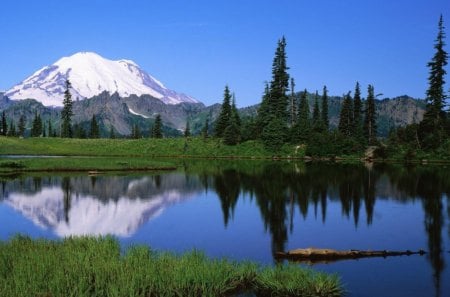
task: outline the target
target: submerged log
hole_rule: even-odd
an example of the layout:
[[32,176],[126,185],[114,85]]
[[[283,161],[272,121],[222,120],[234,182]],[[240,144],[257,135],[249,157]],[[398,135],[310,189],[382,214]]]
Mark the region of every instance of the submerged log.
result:
[[415,251],[405,250],[407,251],[397,251],[379,250],[375,251],[369,250],[344,250],[342,251],[330,249],[324,249],[309,248],[305,249],[297,249],[286,252],[277,252],[274,256],[278,259],[286,259],[301,262],[308,262],[312,264],[320,262],[325,262],[325,263],[338,261],[343,260],[358,259],[362,258],[379,257],[407,256],[414,255],[423,255],[427,253],[423,250]]

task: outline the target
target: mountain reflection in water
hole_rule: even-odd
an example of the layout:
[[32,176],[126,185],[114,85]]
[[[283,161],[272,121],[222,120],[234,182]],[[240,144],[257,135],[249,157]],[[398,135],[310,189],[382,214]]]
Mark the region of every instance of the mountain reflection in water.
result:
[[[407,167],[400,165],[375,165],[368,167],[360,165],[316,163],[312,164],[272,162],[235,162],[225,161],[191,162],[183,161],[182,170],[160,175],[88,176],[46,176],[42,177],[22,176],[0,179],[0,202],[13,208],[37,225],[51,230],[59,236],[92,234],[96,235],[113,234],[122,237],[133,236],[144,224],[162,214],[165,210],[189,200],[196,200],[205,193],[212,192],[218,197],[217,206],[221,208],[224,229],[234,224],[234,216],[242,200],[250,201],[252,208],[256,208],[265,231],[271,242],[271,254],[291,248],[288,244],[295,231],[303,223],[294,214],[299,214],[304,221],[312,216],[325,226],[332,216],[335,221],[336,204],[340,206],[342,216],[338,223],[351,222],[356,230],[369,228],[376,223],[377,206],[388,204],[392,207],[416,205],[420,206],[421,214],[415,221],[420,220],[424,230],[411,230],[415,233],[424,233],[428,246],[420,247],[429,251],[427,258],[432,267],[435,295],[439,296],[442,274],[446,269],[445,235],[450,238],[450,171],[444,166],[425,166]],[[204,241],[215,240],[205,231],[201,235]],[[414,249],[415,247],[401,246],[405,249]],[[386,247],[376,246],[380,250]]]

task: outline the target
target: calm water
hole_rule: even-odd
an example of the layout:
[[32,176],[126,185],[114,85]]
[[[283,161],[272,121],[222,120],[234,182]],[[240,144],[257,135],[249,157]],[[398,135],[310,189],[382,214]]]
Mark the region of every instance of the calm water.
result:
[[430,251],[430,255],[390,258],[362,259],[315,265],[315,269],[339,273],[351,296],[450,296],[450,170],[444,167],[430,167],[376,166],[369,168],[362,165],[241,162],[180,162],[180,170],[175,172],[91,177],[84,175],[15,176],[0,177],[0,239],[7,239],[17,233],[27,234],[33,237],[58,238],[71,235],[92,234],[115,234],[125,247],[134,244],[145,244],[159,250],[183,251],[198,248],[213,257],[226,256],[237,260],[248,259],[271,265],[275,262],[273,252],[298,248],[314,247],[340,249],[423,250]]

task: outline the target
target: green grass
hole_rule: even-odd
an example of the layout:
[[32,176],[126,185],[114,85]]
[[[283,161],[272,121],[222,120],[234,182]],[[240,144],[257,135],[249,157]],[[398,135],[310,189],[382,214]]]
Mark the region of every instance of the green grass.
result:
[[130,248],[122,255],[118,241],[110,237],[98,238],[87,237],[77,238],[67,238],[61,241],[33,240],[27,237],[17,236],[8,242],[0,242],[0,296],[14,296],[18,297],[33,296],[47,297],[72,296],[106,296],[110,297],[121,296],[140,296],[144,297],[163,296],[232,296],[246,292],[254,292],[258,296],[341,296],[343,292],[339,280],[335,277],[307,270],[299,266],[290,265],[285,267],[261,267],[250,262],[240,263],[223,259],[219,260],[209,259],[199,252],[195,251],[181,255],[155,252],[146,247],[138,246]]
[[22,171],[22,172],[45,171],[57,171],[61,172],[66,171],[129,171],[152,170],[168,170],[177,169],[173,162],[159,160],[155,160],[150,158],[138,157],[64,157],[62,158],[30,158],[8,159],[0,159],[0,173],[5,173]]
[[148,139],[140,139],[136,140],[126,139],[73,139],[51,138],[30,138],[22,139],[11,137],[0,137],[0,154],[31,155],[52,155],[75,156],[135,156],[158,157],[207,157],[211,158],[230,157],[257,158],[271,158],[272,156],[289,157],[304,157],[304,148],[296,150],[294,146],[286,144],[280,151],[274,152],[267,151],[261,142],[257,141],[248,141],[235,146],[228,146],[223,144],[221,140],[217,139],[211,138],[205,140],[200,137],[184,138]]

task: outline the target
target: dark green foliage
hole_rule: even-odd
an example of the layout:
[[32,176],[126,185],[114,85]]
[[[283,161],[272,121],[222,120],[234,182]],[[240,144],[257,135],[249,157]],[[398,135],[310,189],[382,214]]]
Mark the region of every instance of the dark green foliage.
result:
[[204,125],[201,132],[203,138],[205,139],[209,137],[209,131],[208,133],[209,127],[209,118],[206,118],[205,121]]
[[50,120],[50,118],[47,123],[48,131],[48,137],[52,137],[53,135],[53,131],[52,124]]
[[295,125],[297,121],[297,107],[298,103],[295,94],[295,85],[294,78],[291,78],[290,82],[290,86],[291,92],[289,99],[290,99],[289,107],[290,111],[290,127],[296,126]]
[[446,72],[445,67],[447,65],[448,53],[444,50],[445,42],[445,29],[443,23],[443,18],[441,14],[438,27],[438,35],[434,47],[436,51],[432,59],[428,64],[429,69],[430,69],[428,81],[429,85],[426,94],[426,103],[427,101],[426,110],[423,120],[420,125],[420,136],[423,148],[432,149],[436,148],[444,142],[445,136],[446,116],[444,110],[445,100],[447,97],[444,89]]
[[320,131],[322,127],[321,119],[320,115],[319,104],[318,99],[319,101],[319,96],[317,91],[316,91],[314,99],[313,113],[312,120],[312,124],[313,130],[318,131]]
[[76,122],[73,126],[73,134],[74,138],[83,139],[87,138],[87,134],[85,129],[81,124],[77,123]]
[[100,137],[100,133],[99,126],[96,119],[95,115],[93,115],[91,120],[90,129],[90,138],[94,138],[92,139],[98,138]]
[[17,136],[17,134],[15,126],[13,120],[10,120],[10,122],[9,127],[7,132],[7,136],[13,137]]
[[[138,139],[142,137],[142,135],[138,124],[134,124],[132,127],[132,129],[130,137],[133,139]],[[157,138],[159,137],[155,137],[153,138]]]
[[232,99],[230,91],[228,86],[225,86],[223,104],[222,102],[221,111],[215,125],[215,136],[218,137],[223,137],[223,134],[226,128],[230,123],[231,111],[231,99]]
[[188,122],[187,120],[186,125],[184,132],[184,137],[190,137],[191,135],[189,121]]
[[292,130],[292,140],[295,142],[304,142],[308,140],[310,135],[311,130],[310,113],[309,105],[307,97],[307,91],[306,89],[301,93],[299,106],[298,119],[296,125]]
[[240,127],[233,121],[232,121],[230,125],[228,125],[224,132],[223,139],[225,144],[228,145],[235,145],[239,143],[241,139]]
[[35,115],[32,124],[31,133],[31,137],[40,137],[42,133],[42,120],[39,114],[35,111]]
[[274,117],[281,119],[283,121],[288,121],[288,104],[289,100],[287,94],[289,87],[289,75],[287,72],[288,69],[286,59],[286,41],[284,35],[278,42],[278,44],[272,66],[272,80],[270,84],[270,110]]
[[46,129],[45,122],[42,122],[42,137],[47,137],[46,132],[47,134]]
[[278,118],[273,118],[265,128],[263,129],[261,137],[265,147],[269,150],[276,153],[282,147],[286,140],[287,136],[287,127],[284,121]]
[[160,115],[158,114],[155,119],[154,125],[153,126],[151,136],[152,134],[152,138],[163,138],[162,127],[162,120]]
[[19,119],[18,128],[18,136],[20,137],[24,137],[25,131],[25,118],[22,114]]
[[70,91],[71,85],[70,81],[66,79],[65,86],[63,105],[63,108],[61,112],[61,119],[62,123],[61,128],[61,137],[64,138],[68,138],[72,137],[71,117],[73,116],[73,112],[72,109],[73,103]]
[[0,135],[6,136],[7,134],[8,128],[7,121],[5,113],[5,111],[2,112],[1,126],[0,129],[1,127]]
[[[262,136],[266,127],[272,123],[274,119],[278,119],[283,123],[288,124],[288,122],[293,122],[292,118],[289,118],[293,113],[294,106],[292,97],[288,98],[287,93],[289,89],[289,75],[287,72],[288,69],[286,61],[286,41],[284,37],[278,41],[278,43],[272,66],[272,79],[270,83],[266,85],[261,105],[258,111],[256,122],[257,129],[256,133],[257,137]],[[291,102],[291,110],[289,113],[288,108]],[[276,126],[272,126],[269,130],[271,130]],[[278,131],[281,133],[285,133],[285,131]]]
[[115,139],[116,137],[115,130],[114,132],[114,127],[111,125],[109,133],[109,138],[111,139]]
[[344,101],[343,101],[339,119],[338,129],[341,134],[345,136],[353,136],[353,106],[352,99],[349,92],[348,94],[343,96],[344,97]]
[[328,99],[328,93],[327,88],[325,85],[323,88],[322,98],[322,102],[321,117],[322,121],[325,131],[328,131],[329,129],[329,118]]
[[364,135],[368,144],[371,145],[376,143],[377,128],[376,123],[377,117],[375,107],[375,101],[374,88],[371,84],[368,87],[368,94],[365,106],[364,132]]
[[236,106],[236,100],[234,94],[233,95],[231,109],[230,121],[230,125],[233,121],[238,127],[241,127],[241,121],[238,110]]
[[243,119],[242,117],[241,132],[241,137],[242,141],[254,140],[258,138],[258,137],[261,133],[259,128],[257,124],[257,121],[255,117],[244,117]]
[[363,128],[362,107],[361,94],[359,82],[357,82],[355,87],[355,91],[353,101],[353,116],[354,134],[357,138],[362,137],[363,133]]

